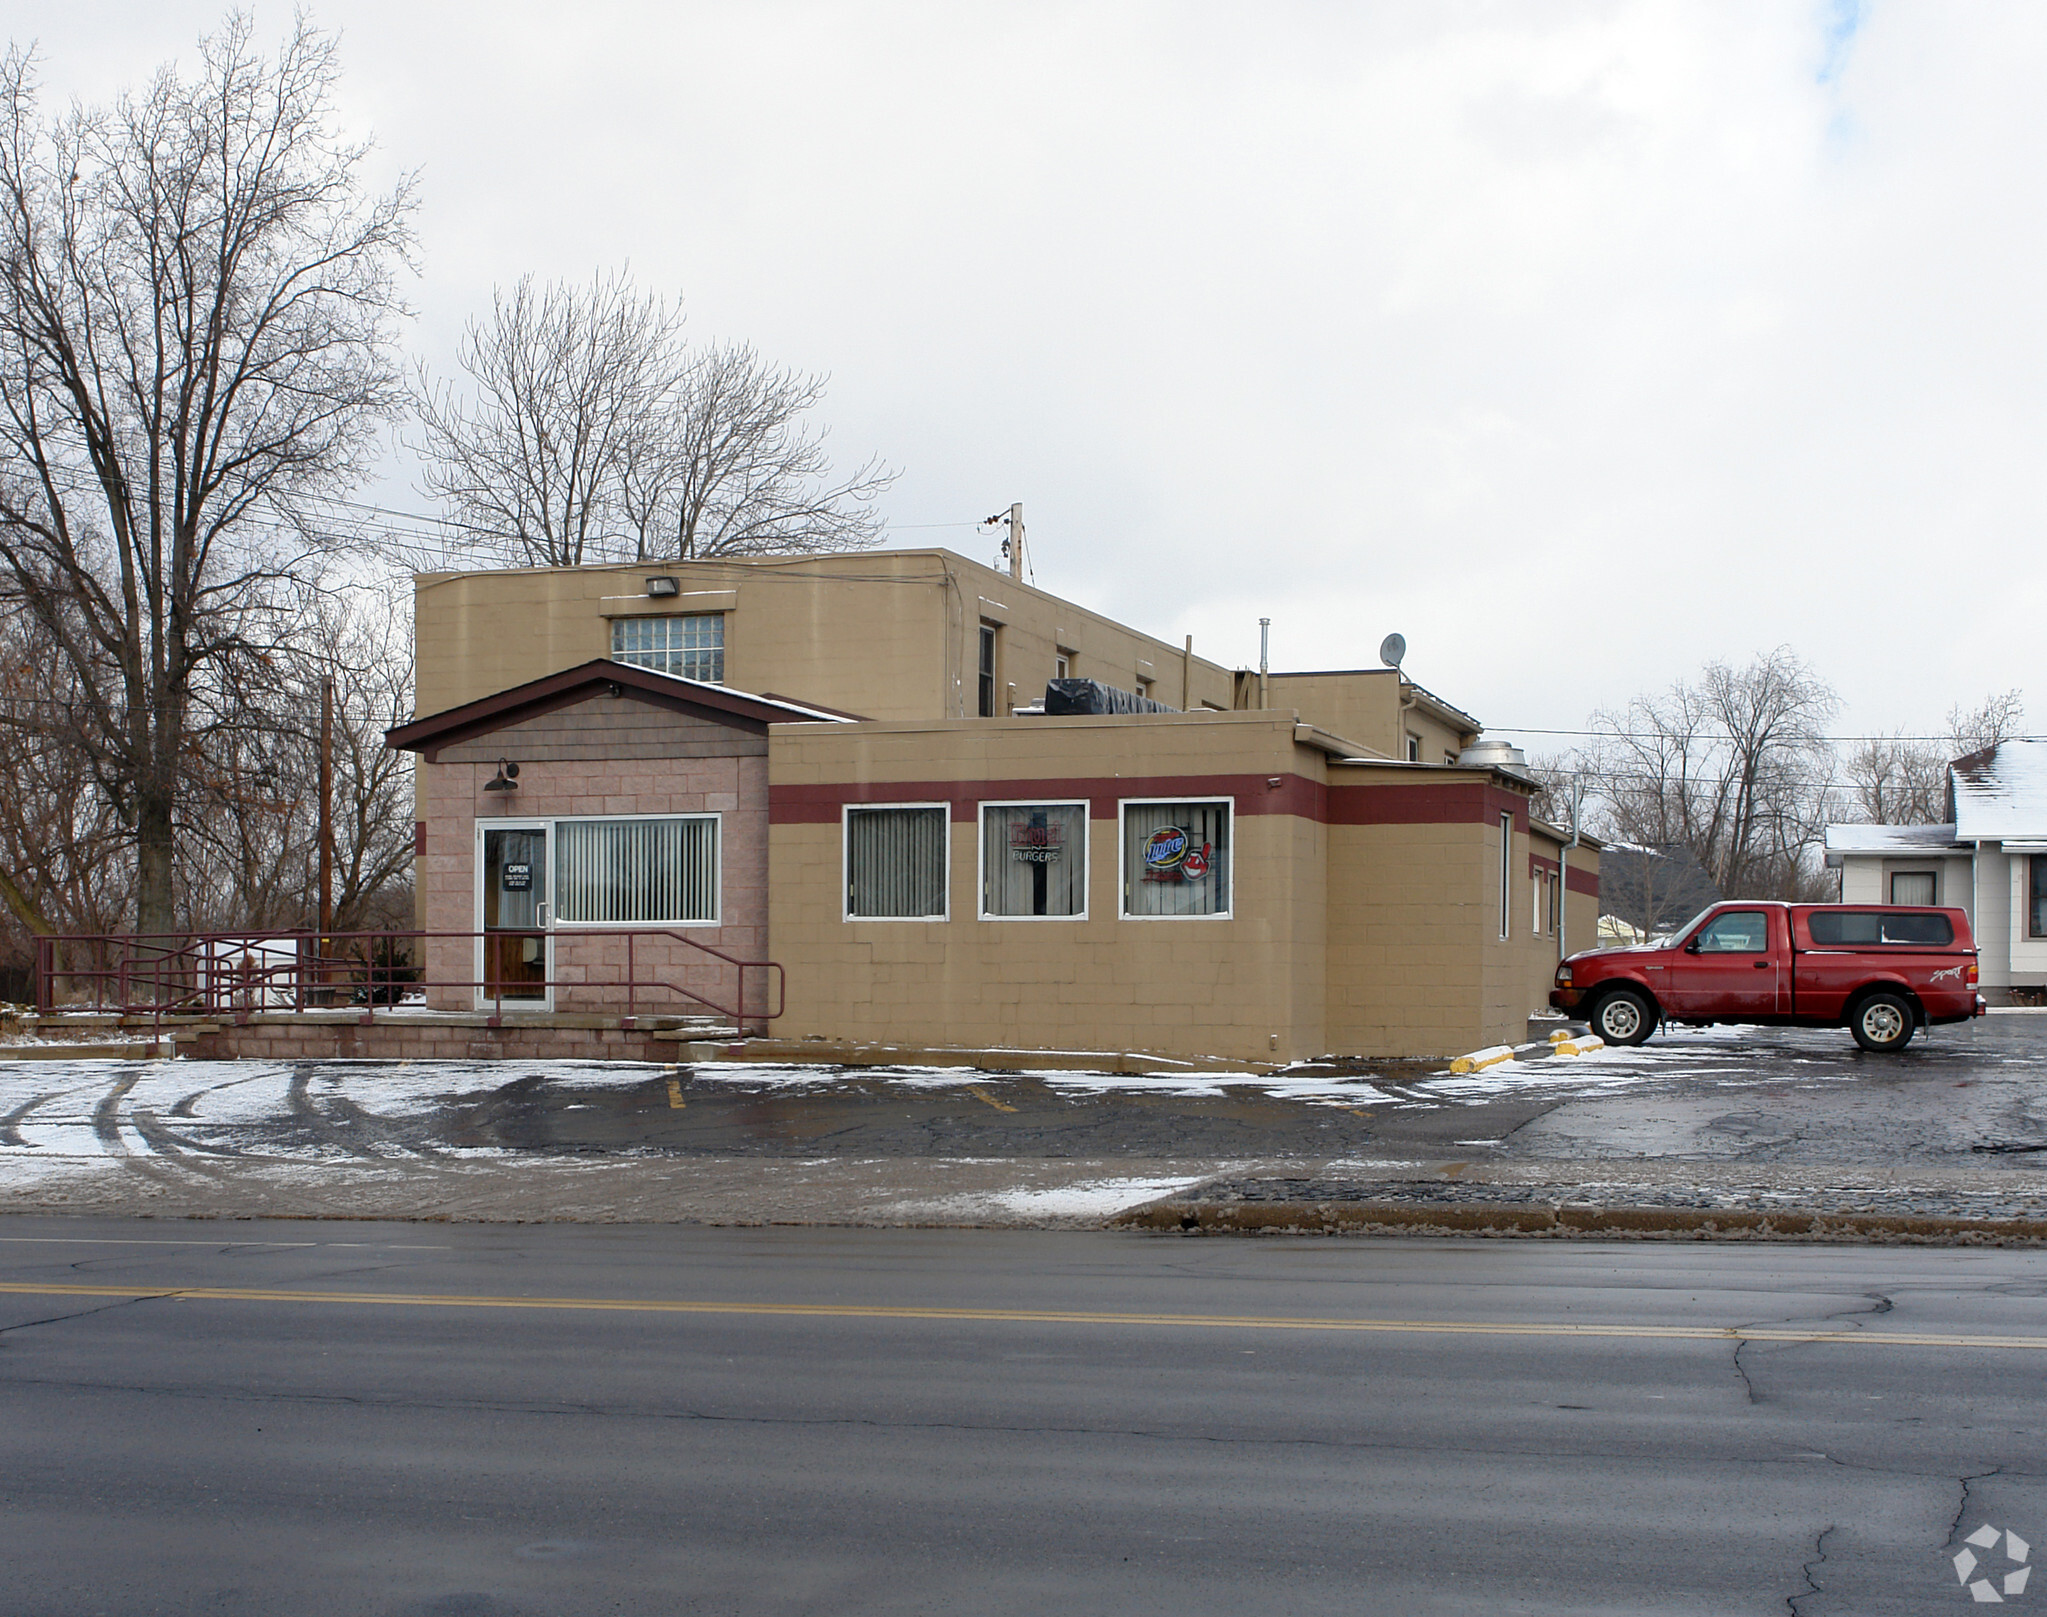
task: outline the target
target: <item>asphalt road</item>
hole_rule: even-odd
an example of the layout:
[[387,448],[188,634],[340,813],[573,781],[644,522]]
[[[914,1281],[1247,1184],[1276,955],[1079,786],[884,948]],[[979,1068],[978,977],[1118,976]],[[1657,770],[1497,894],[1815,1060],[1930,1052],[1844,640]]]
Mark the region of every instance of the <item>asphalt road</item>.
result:
[[[1986,1524],[2047,1543],[2047,1254],[2011,1251],[1176,1240],[1096,1233],[286,1224],[236,1226],[17,1217],[0,1226],[0,1606],[8,1614],[326,1612],[491,1617],[593,1613],[1914,1613],[1974,1608],[1951,1559]],[[2009,1539],[1981,1553],[2002,1579]]]

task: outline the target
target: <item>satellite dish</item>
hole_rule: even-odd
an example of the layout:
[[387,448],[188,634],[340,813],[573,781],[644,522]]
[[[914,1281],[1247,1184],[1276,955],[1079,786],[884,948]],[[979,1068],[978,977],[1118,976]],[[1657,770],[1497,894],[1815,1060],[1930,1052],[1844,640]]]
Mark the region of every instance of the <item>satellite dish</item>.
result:
[[1406,653],[1407,647],[1404,637],[1396,632],[1388,635],[1382,642],[1379,651],[1381,662],[1389,668],[1399,669]]

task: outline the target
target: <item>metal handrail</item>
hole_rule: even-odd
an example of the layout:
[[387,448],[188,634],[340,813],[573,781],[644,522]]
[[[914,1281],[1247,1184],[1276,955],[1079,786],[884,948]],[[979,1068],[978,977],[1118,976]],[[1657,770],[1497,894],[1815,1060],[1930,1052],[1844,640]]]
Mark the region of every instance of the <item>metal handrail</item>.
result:
[[[668,927],[581,927],[543,932],[392,930],[340,932],[260,931],[40,935],[36,940],[36,998],[39,1011],[80,1010],[136,1016],[231,1016],[244,1024],[254,1012],[361,1006],[363,1024],[373,1024],[379,1004],[395,1008],[401,993],[439,988],[484,990],[494,1007],[488,1025],[500,1025],[508,997],[516,1010],[528,994],[506,994],[506,988],[625,989],[624,1023],[638,1020],[642,995],[664,991],[730,1019],[736,1025],[779,1018],[786,1007],[786,972],[779,962],[745,960]],[[430,978],[424,973],[427,942],[528,935],[547,938],[557,947],[552,971],[514,985],[488,977]],[[736,1003],[728,1006],[697,988],[638,971],[637,948],[641,938],[659,938],[681,944],[733,970]],[[566,943],[620,937],[626,940],[626,974],[622,977],[562,976]],[[760,1010],[748,1011],[748,971],[764,972]],[[59,984],[90,986],[90,1004],[80,995],[58,1000]],[[397,965],[395,956],[408,945],[417,950],[418,964]]]

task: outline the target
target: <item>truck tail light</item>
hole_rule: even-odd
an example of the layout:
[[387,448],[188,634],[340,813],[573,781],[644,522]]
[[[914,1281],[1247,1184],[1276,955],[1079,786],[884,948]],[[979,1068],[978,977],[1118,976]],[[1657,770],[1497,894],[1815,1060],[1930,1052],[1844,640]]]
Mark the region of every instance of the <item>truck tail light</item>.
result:
[[1968,965],[1966,972],[1966,984],[1972,988],[1978,985],[1979,979],[1979,967],[1974,961]]

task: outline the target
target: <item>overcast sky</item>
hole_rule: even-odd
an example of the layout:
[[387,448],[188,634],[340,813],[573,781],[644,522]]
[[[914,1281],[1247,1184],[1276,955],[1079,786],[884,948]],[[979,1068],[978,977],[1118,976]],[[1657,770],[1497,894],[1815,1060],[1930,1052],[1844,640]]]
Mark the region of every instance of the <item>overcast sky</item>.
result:
[[[841,459],[878,453],[904,472],[888,501],[894,542],[993,555],[974,520],[1023,500],[1040,583],[1229,663],[1256,661],[1258,617],[1272,617],[1275,667],[1371,666],[1389,629],[1407,635],[1411,674],[1527,744],[1699,667],[1789,642],[1841,691],[1843,731],[1934,728],[1950,704],[2019,685],[2047,727],[2041,648],[2047,186],[2047,5],[1884,3],[1137,5],[460,3],[327,0],[312,15],[342,35],[345,118],[422,183],[416,352],[445,363],[466,319],[523,271],[573,279],[629,261],[639,282],[682,296],[695,334],[748,340],[774,360],[832,373],[825,411]],[[100,98],[190,48],[223,8],[184,0],[0,0],[10,38],[39,39],[52,95]],[[263,0],[258,32],[274,41],[290,11]],[[427,509],[401,475],[379,497]]]

